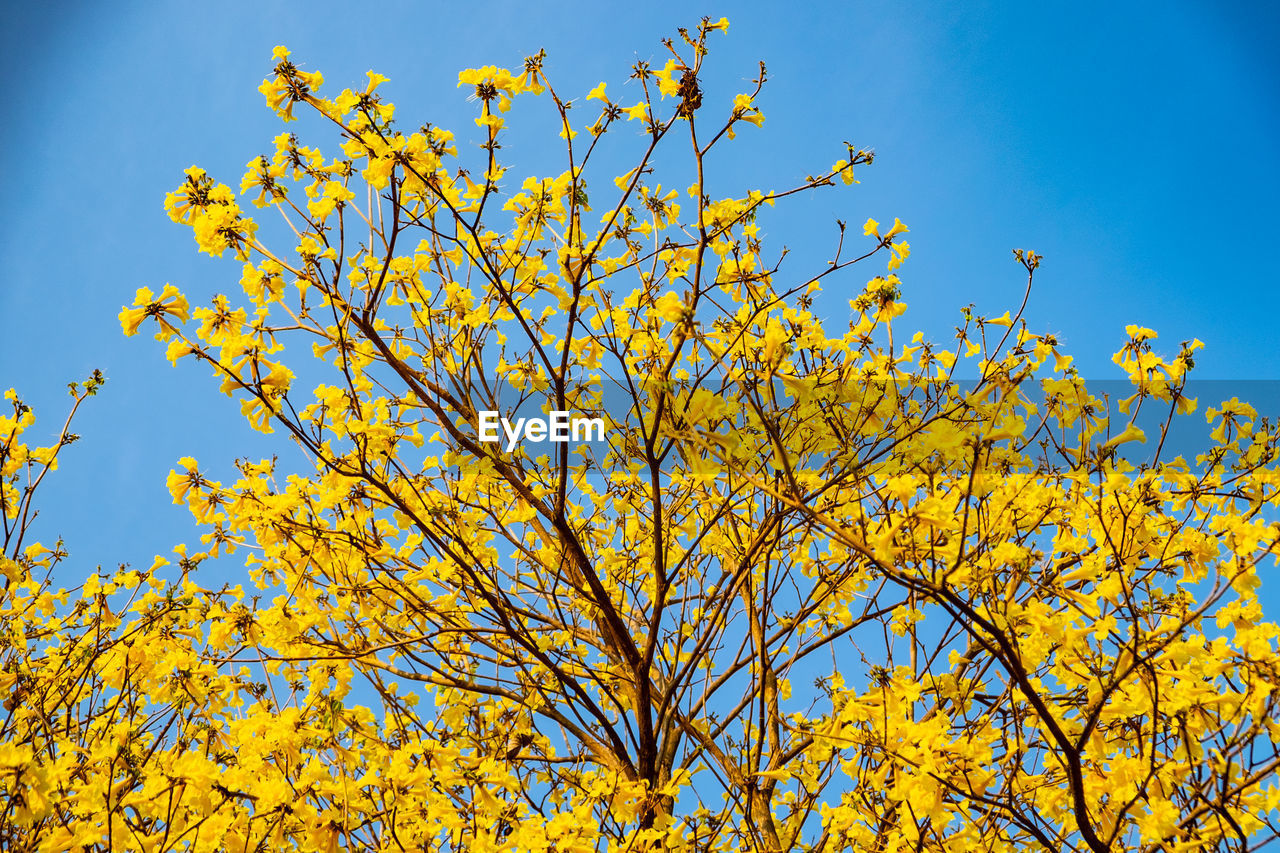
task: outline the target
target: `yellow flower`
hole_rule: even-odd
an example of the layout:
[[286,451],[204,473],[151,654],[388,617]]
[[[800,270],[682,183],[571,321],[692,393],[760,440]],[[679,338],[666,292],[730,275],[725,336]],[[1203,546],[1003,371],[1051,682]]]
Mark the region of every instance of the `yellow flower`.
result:
[[888,263],[888,270],[895,270],[899,268],[904,260],[910,255],[910,246],[907,242],[891,243],[892,255]]
[[169,340],[178,330],[167,318],[171,316],[183,322],[189,320],[189,306],[184,296],[170,284],[166,283],[159,298],[155,298],[149,288],[141,288],[137,291],[133,307],[122,306],[119,317],[125,336],[132,336],[136,334],[142,322],[148,317],[155,317],[162,327],[156,338],[162,340]]
[[172,468],[166,480],[166,484],[175,504],[183,501],[191,487],[203,485],[203,480],[198,472],[196,460],[189,456],[180,458],[179,463],[186,471],[180,474]]
[[512,76],[509,70],[490,65],[475,69],[467,69],[459,73],[458,86],[471,85],[475,86],[474,97],[487,103],[497,97],[499,103],[499,109],[504,112],[509,109],[510,99],[524,89],[520,80]]
[[195,351],[195,349],[184,339],[175,337],[170,343],[166,352],[166,357],[170,362],[176,366],[177,360]]
[[869,218],[863,226],[864,235],[880,237],[878,229],[879,224],[876,220]]
[[1136,441],[1142,443],[1146,441],[1144,432],[1134,424],[1129,424],[1121,433],[1108,440],[1103,446],[1104,450],[1116,447],[1122,444]]
[[280,76],[270,79],[264,79],[258,88],[263,95],[269,108],[278,113],[286,121],[292,121],[291,104],[289,110],[282,112],[282,107],[288,96],[288,87]]
[[679,93],[680,83],[674,77],[675,72],[678,68],[677,64],[673,58],[667,61],[663,69],[654,71],[653,74],[660,92],[664,96],[675,96]]
[[680,297],[672,291],[666,291],[654,304],[654,311],[667,322],[677,323],[681,321],[685,313],[685,307]]

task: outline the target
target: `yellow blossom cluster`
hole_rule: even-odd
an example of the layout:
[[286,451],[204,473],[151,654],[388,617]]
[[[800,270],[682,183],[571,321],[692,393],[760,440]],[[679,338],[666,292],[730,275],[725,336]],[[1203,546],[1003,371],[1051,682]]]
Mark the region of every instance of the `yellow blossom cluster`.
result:
[[[20,440],[32,417],[14,394],[0,424],[5,539],[0,658],[3,845],[39,851],[408,850],[537,851],[1187,851],[1234,849],[1275,831],[1280,801],[1280,654],[1258,590],[1280,551],[1280,429],[1238,398],[1207,409],[1210,434],[1199,456],[1171,455],[1169,431],[1198,411],[1189,383],[1198,340],[1161,354],[1154,331],[1131,325],[1114,362],[1132,388],[1123,401],[1095,397],[1052,335],[1037,333],[1023,308],[990,318],[965,309],[954,339],[940,344],[906,328],[907,225],[869,220],[808,266],[767,245],[777,205],[806,190],[849,185],[873,155],[853,147],[829,169],[769,193],[720,180],[709,158],[762,116],[763,66],[751,93],[720,97],[708,46],[729,22],[706,19],[667,42],[666,64],[635,63],[636,105],[615,104],[602,82],[581,103],[556,88],[539,53],[514,70],[485,65],[457,77],[479,116],[465,136],[423,123],[405,133],[377,75],[333,97],[281,47],[261,92],[284,121],[310,109],[335,131],[312,148],[288,133],[248,164],[239,193],[274,216],[253,222],[230,189],[193,167],[165,205],[207,253],[237,257],[226,291],[193,308],[177,286],[141,290],[119,316],[126,335],[153,330],[172,360],[203,363],[253,427],[286,441],[276,459],[178,460],[166,483],[200,533],[148,568],[94,573],[68,590],[53,583],[66,551],[23,541],[33,490],[61,448],[28,449]],[[601,420],[598,440],[494,442],[481,437],[481,413],[517,420],[566,410]],[[515,97],[547,111],[564,142],[554,165],[514,176]],[[240,583],[213,582],[213,559],[244,568]],[[1015,251],[1029,293],[1042,258]]]

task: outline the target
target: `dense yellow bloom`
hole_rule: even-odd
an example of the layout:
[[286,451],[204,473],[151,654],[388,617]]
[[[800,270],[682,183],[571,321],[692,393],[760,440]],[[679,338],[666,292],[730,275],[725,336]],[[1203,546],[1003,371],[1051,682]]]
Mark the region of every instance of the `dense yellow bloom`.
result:
[[[119,317],[126,335],[153,319],[170,358],[201,361],[255,429],[276,434],[264,458],[180,460],[166,479],[172,499],[192,513],[200,538],[141,569],[98,570],[64,590],[66,548],[25,537],[34,489],[74,438],[65,430],[49,448],[22,443],[35,418],[12,391],[0,416],[0,499],[6,536],[0,562],[1,839],[14,850],[121,850],[827,851],[1215,850],[1267,835],[1279,806],[1280,654],[1258,590],[1280,550],[1280,433],[1238,398],[1210,407],[1203,455],[1170,458],[1162,430],[1195,408],[1186,386],[1199,341],[1162,354],[1154,331],[1133,324],[1113,361],[1131,387],[1121,402],[1093,396],[1055,340],[1018,311],[991,318],[964,311],[954,339],[936,342],[906,327],[905,224],[868,221],[825,256],[799,260],[767,244],[781,204],[804,191],[848,185],[872,153],[851,148],[829,169],[774,193],[739,185],[712,165],[740,122],[760,123],[759,88],[721,103],[701,91],[712,35],[729,23],[707,19],[665,44],[660,67],[635,64],[639,104],[622,110],[605,96],[587,138],[536,54],[515,71],[487,65],[458,75],[480,128],[400,130],[378,75],[330,100],[281,47],[261,91],[283,121],[312,108],[333,134],[312,146],[286,132],[248,165],[239,190],[286,223],[258,230],[231,189],[193,166],[165,206],[209,254],[236,253],[221,292],[193,310],[176,287],[141,291]],[[513,154],[516,95],[531,94],[566,144],[542,169]],[[1016,250],[1028,287],[1041,256]],[[822,300],[850,293],[848,315]],[[871,274],[848,268],[876,254]]]

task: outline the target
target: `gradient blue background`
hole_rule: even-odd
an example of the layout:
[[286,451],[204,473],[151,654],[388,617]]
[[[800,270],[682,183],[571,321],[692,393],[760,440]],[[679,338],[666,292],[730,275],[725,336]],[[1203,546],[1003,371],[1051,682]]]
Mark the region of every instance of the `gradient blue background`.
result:
[[[67,401],[64,384],[100,367],[110,379],[75,427],[83,436],[43,495],[40,539],[63,535],[74,555],[70,573],[123,562],[141,563],[194,536],[186,511],[170,505],[163,478],[181,455],[194,455],[215,476],[233,480],[232,459],[290,449],[252,434],[203,368],[169,366],[154,340],[122,338],[116,315],[138,287],[175,283],[197,303],[237,287],[238,263],[198,255],[188,230],[168,222],[161,201],[193,162],[235,187],[247,161],[283,129],[256,92],[277,43],[287,44],[304,68],[324,71],[329,92],[362,85],[368,68],[392,78],[384,88],[406,122],[431,121],[471,138],[475,108],[455,85],[458,69],[488,63],[518,67],[521,58],[545,46],[558,90],[578,98],[601,79],[628,104],[637,98],[622,84],[634,59],[665,60],[659,40],[704,15],[731,17],[730,33],[712,41],[717,97],[733,97],[765,58],[771,78],[760,103],[769,120],[715,166],[724,188],[784,188],[842,156],[844,140],[877,150],[877,161],[854,190],[806,196],[766,226],[771,248],[789,244],[797,277],[825,260],[837,215],[853,224],[901,217],[911,228],[912,258],[903,270],[908,325],[943,340],[968,302],[992,316],[1017,307],[1023,282],[1008,250],[1028,246],[1047,256],[1027,313],[1034,331],[1055,331],[1088,378],[1117,379],[1111,359],[1129,322],[1155,327],[1168,351],[1192,336],[1207,342],[1196,372],[1245,397],[1276,399],[1280,372],[1273,319],[1280,305],[1276,260],[1280,71],[1277,6],[1260,3],[823,3],[792,9],[777,3],[474,3],[241,3],[207,4],[86,3],[12,4],[7,8],[0,57],[7,106],[0,158],[0,388],[14,387],[38,409],[37,440],[51,438]],[[833,316],[847,314],[846,295],[877,271],[869,268],[827,288]],[[519,166],[545,153],[534,146],[508,152]]]

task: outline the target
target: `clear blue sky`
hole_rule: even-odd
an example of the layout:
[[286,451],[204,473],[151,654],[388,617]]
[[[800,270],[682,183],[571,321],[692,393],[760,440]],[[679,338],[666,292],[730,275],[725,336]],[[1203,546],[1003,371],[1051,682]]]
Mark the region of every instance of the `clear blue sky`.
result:
[[1272,253],[1280,227],[1280,61],[1274,48],[1280,15],[1271,3],[838,2],[786,8],[780,3],[468,3],[24,3],[9,6],[0,51],[7,105],[0,204],[0,387],[14,386],[38,408],[38,436],[45,439],[66,402],[65,383],[101,367],[110,380],[76,427],[83,436],[43,499],[42,539],[64,534],[79,565],[142,563],[192,535],[186,511],[170,505],[163,478],[181,455],[194,455],[214,473],[230,478],[232,458],[278,449],[253,436],[202,368],[170,368],[159,345],[146,338],[124,339],[115,315],[139,287],[173,282],[198,302],[236,287],[237,264],[198,256],[188,231],[167,221],[161,201],[193,162],[235,187],[246,163],[282,129],[256,90],[281,42],[338,92],[374,68],[392,79],[386,88],[405,118],[470,131],[473,109],[455,83],[460,68],[489,63],[513,66],[543,46],[560,89],[581,94],[601,79],[617,92],[635,58],[661,58],[660,38],[704,15],[731,17],[730,32],[712,43],[714,65],[727,81],[752,77],[757,59],[767,60],[771,81],[760,104],[769,119],[723,167],[725,181],[778,189],[834,161],[846,139],[878,152],[855,190],[804,199],[776,230],[813,265],[834,219],[901,218],[911,227],[912,258],[903,271],[911,324],[942,338],[968,302],[993,315],[1017,306],[1022,284],[1008,250],[1032,247],[1047,256],[1028,314],[1033,330],[1057,332],[1088,378],[1116,378],[1110,359],[1128,322],[1154,327],[1170,350],[1191,336],[1207,342],[1198,372],[1244,397],[1276,397],[1273,384],[1245,380],[1280,380],[1274,320],[1280,305],[1280,279]]

